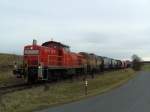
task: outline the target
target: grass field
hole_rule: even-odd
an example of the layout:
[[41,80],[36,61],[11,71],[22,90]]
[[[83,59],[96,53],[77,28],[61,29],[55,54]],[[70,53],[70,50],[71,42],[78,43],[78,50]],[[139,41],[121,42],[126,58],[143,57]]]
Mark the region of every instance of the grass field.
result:
[[84,83],[86,82],[79,80],[74,80],[73,82],[69,81],[64,81],[54,84],[49,84],[46,86],[42,86],[30,89],[18,91],[16,92],[6,94],[3,96],[1,96],[0,103],[0,112],[32,112],[33,110],[37,110],[52,106],[70,102],[82,99],[88,97],[100,94],[104,92],[108,91],[121,85],[127,81],[135,76],[135,72],[134,71],[130,69],[125,69],[127,70],[121,70],[117,71],[107,72],[102,75],[98,75],[93,79],[89,78],[88,81],[88,93],[87,97],[85,94]]
[[22,57],[18,55],[10,54],[4,54],[0,53],[0,87],[4,85],[6,85],[11,83],[15,83],[16,82],[16,78],[13,76],[12,72],[14,63],[16,62],[17,64],[21,64],[22,60]]
[[150,71],[150,64],[148,62],[147,64],[143,64],[142,69],[142,70],[146,71]]
[[10,54],[4,54],[0,53],[0,71],[8,71],[8,69],[12,69],[13,66],[16,61],[17,64],[21,64],[22,60],[22,57],[18,55]]
[[7,83],[10,82],[11,79],[14,78],[11,72],[11,70],[6,71],[4,72],[5,71],[0,71],[0,86],[2,86]]

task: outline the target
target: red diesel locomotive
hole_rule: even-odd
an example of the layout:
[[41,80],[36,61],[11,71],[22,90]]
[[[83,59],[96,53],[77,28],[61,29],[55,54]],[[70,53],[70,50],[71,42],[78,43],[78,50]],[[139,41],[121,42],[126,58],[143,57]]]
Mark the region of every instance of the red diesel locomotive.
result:
[[84,61],[85,61],[82,55],[75,53],[71,52],[69,46],[63,44],[59,42],[49,41],[42,44],[41,46],[36,44],[37,43],[35,39],[33,42],[33,45],[29,45],[24,47],[23,68],[21,73],[19,74],[23,74],[25,78],[29,82],[34,82],[38,80],[50,80],[55,78],[64,77],[68,75],[72,76],[71,75],[83,72],[85,67],[84,66]]
[[23,64],[23,66],[14,70],[14,74],[18,76],[18,77],[22,77],[23,76],[28,83],[32,83],[35,82],[39,80],[55,80],[59,78],[70,77],[74,76],[72,75],[77,75],[82,74],[86,76],[87,73],[91,75],[93,78],[93,74],[97,72],[100,72],[104,70],[115,69],[119,69],[128,67],[127,64],[130,65],[130,63],[126,61],[116,60],[111,58],[99,56],[92,53],[87,53],[83,52],[77,53],[71,52],[69,46],[63,44],[59,42],[51,41],[46,42],[41,45],[37,45],[37,44],[36,40],[34,40],[32,45],[28,45],[24,47]]

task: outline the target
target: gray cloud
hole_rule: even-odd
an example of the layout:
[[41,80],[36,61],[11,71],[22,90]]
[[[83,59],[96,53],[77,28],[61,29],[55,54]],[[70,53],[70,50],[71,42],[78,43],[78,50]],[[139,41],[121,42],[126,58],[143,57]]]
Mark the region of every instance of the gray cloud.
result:
[[[49,0],[21,0],[12,0],[14,1],[6,0],[0,0],[0,32],[1,36],[0,47],[0,52],[5,52],[22,54],[23,46],[31,43],[33,38],[37,39],[39,44],[49,40],[52,38],[57,41],[70,45],[72,50],[78,52],[80,51],[93,52],[100,55],[109,56],[115,58],[123,59],[130,58],[132,54],[138,54],[144,58],[144,56],[147,60],[150,56],[149,51],[150,47],[149,42],[150,44],[149,36],[150,38],[150,17],[149,13],[150,13],[149,0],[127,0],[123,1],[117,0],[70,0],[62,0],[64,1],[56,0],[55,1]],[[6,46],[7,43],[10,46]]]

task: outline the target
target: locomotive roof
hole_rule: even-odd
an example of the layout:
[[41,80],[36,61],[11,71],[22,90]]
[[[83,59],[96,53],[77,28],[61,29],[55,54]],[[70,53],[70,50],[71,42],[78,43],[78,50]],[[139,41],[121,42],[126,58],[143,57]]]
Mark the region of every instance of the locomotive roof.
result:
[[42,46],[48,46],[52,44],[60,47],[64,47],[68,48],[70,47],[59,42],[52,41],[48,41],[48,42],[43,43]]

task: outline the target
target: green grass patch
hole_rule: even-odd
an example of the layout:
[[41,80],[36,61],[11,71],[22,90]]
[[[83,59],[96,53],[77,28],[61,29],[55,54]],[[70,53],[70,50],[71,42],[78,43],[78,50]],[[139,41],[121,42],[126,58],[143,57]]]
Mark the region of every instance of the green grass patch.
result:
[[125,69],[127,70],[122,70],[104,73],[103,75],[98,75],[93,79],[88,79],[88,94],[86,97],[84,90],[84,81],[79,80],[75,80],[72,82],[68,81],[64,81],[54,84],[50,84],[46,86],[42,86],[25,90],[9,93],[1,97],[0,104],[0,112],[31,112],[34,110],[40,109],[56,105],[70,102],[82,99],[88,97],[92,96],[97,95],[110,90],[119,86],[124,83],[136,75],[134,71],[130,69]]
[[144,71],[150,71],[150,64],[148,62],[147,64],[143,64],[142,69]]

